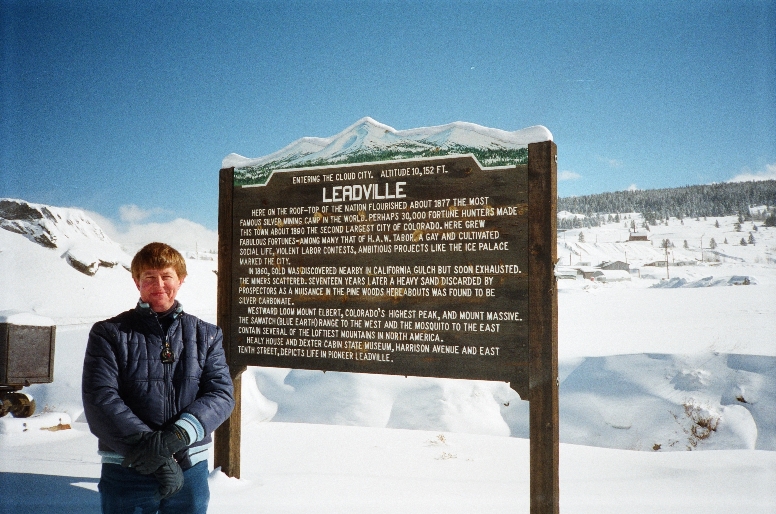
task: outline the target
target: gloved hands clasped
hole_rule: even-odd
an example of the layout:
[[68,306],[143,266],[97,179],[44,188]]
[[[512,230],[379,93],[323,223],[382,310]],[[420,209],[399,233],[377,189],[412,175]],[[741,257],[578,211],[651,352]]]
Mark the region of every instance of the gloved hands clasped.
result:
[[184,482],[182,469],[173,456],[173,454],[187,447],[190,443],[189,437],[186,431],[176,425],[172,426],[164,430],[136,434],[126,440],[132,447],[122,462],[122,466],[135,468],[140,474],[153,474],[160,485],[158,493],[161,499],[165,499],[179,492]]
[[183,472],[180,466],[173,457],[166,459],[164,464],[153,473],[160,485],[157,493],[160,500],[171,497],[182,489],[184,482]]
[[135,443],[122,462],[122,466],[135,468],[141,474],[152,474],[163,465],[167,459],[172,457],[175,453],[185,448],[190,444],[189,437],[186,431],[177,425],[173,425],[166,429],[152,432],[146,432],[139,435],[139,440]]

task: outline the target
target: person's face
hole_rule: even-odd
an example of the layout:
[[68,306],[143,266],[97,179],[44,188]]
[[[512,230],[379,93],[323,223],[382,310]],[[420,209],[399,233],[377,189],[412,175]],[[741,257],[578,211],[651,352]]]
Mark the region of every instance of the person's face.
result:
[[141,273],[139,279],[134,280],[139,291],[141,300],[149,304],[154,312],[164,312],[172,307],[179,289],[183,282],[172,267],[170,267],[160,270],[146,270]]

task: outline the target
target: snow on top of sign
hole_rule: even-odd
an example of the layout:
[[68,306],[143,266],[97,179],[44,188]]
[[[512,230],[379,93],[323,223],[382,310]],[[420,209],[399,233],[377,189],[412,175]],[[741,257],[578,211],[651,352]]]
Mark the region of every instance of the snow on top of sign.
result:
[[4,323],[16,325],[31,326],[53,326],[56,324],[54,320],[50,318],[32,313],[13,310],[2,310],[0,313],[0,323]]
[[548,129],[542,126],[534,126],[511,132],[482,126],[472,123],[458,121],[444,125],[403,130],[397,130],[368,117],[364,117],[341,132],[328,138],[305,137],[297,140],[277,152],[259,158],[249,158],[233,153],[225,157],[222,162],[222,168],[257,166],[278,162],[283,163],[283,167],[292,167],[312,162],[341,160],[345,156],[364,151],[373,152],[383,150],[393,151],[459,147],[489,149],[510,149],[525,148],[530,143],[552,140],[552,135]]

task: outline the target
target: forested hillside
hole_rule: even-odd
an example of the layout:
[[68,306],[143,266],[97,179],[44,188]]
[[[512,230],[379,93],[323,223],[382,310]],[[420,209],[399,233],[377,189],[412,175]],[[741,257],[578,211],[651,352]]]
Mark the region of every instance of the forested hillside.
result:
[[590,216],[598,214],[608,214],[637,212],[644,214],[650,213],[658,219],[709,216],[717,217],[742,214],[747,217],[750,206],[767,206],[772,207],[776,205],[776,180],[753,182],[726,183],[651,190],[622,191],[562,198],[558,198],[558,211],[563,211]]

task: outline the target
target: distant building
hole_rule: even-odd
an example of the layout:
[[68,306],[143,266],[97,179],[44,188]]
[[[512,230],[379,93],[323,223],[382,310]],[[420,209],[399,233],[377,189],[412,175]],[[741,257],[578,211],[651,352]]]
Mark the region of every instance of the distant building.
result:
[[567,267],[562,267],[556,266],[554,274],[557,279],[571,279],[575,280],[579,277],[576,269]]
[[624,270],[609,270],[605,271],[599,271],[598,274],[593,277],[593,280],[601,282],[608,282],[629,281],[631,280],[631,276],[629,272]]
[[646,234],[638,232],[629,232],[629,237],[628,242],[635,241],[649,241],[648,237]]
[[606,270],[610,271],[613,270],[617,270],[630,271],[630,264],[626,262],[620,261],[614,261],[610,262],[604,262],[598,267],[602,270]]
[[578,272],[584,280],[588,280],[600,282],[606,282],[629,281],[631,280],[630,272],[625,270],[604,270],[596,268],[579,268]]
[[590,280],[601,274],[602,274],[601,270],[587,266],[579,266],[574,268],[577,270],[578,275],[581,275],[582,278],[586,280]]

